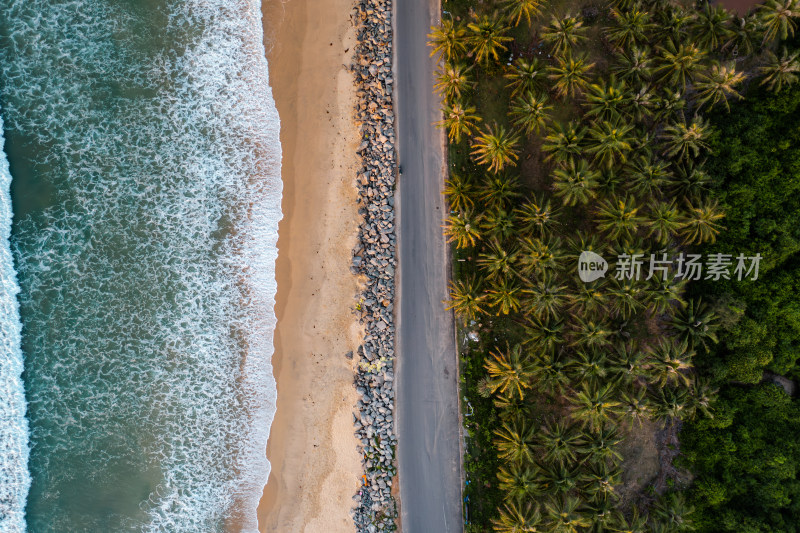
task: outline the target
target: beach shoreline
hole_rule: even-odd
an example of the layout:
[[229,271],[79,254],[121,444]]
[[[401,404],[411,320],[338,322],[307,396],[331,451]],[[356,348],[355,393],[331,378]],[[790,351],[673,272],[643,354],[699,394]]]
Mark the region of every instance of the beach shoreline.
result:
[[281,120],[283,211],[278,243],[275,350],[273,365],[278,390],[277,409],[266,450],[272,469],[258,509],[259,532],[353,532],[355,528],[350,512],[362,472],[352,417],[357,397],[353,382],[356,362],[344,356],[359,345],[364,334],[353,311],[359,283],[349,270],[351,251],[356,242],[359,220],[354,177],[360,163],[356,152],[360,135],[353,117],[357,94],[348,68],[356,34],[350,19],[354,4],[351,0],[263,0],[265,42],[271,84]]

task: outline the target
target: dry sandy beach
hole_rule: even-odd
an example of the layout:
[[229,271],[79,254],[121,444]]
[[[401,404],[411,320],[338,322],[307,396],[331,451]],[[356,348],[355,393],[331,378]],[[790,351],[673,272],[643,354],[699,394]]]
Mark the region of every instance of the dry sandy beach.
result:
[[277,410],[266,452],[273,468],[257,513],[261,532],[302,533],[355,531],[350,511],[362,472],[354,435],[352,414],[357,398],[353,385],[354,363],[344,355],[357,347],[363,334],[352,311],[358,288],[356,279],[349,271],[351,250],[355,242],[358,223],[354,178],[357,167],[358,130],[353,119],[356,94],[348,68],[356,34],[350,19],[353,6],[351,0],[264,0],[265,38],[272,86],[281,121],[283,197],[284,218],[279,229],[277,272],[278,286],[276,309],[278,320],[273,361],[278,391]]

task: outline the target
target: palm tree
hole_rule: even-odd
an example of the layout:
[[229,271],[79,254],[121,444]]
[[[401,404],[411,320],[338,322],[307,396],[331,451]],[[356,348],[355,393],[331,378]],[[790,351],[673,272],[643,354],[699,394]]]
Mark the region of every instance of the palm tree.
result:
[[431,32],[428,36],[429,40],[429,44],[433,49],[430,56],[437,54],[446,61],[450,61],[462,54],[466,52],[466,32],[461,26],[456,24],[452,19],[444,19],[439,27],[432,27]]
[[691,379],[688,373],[693,367],[692,359],[695,354],[694,350],[690,349],[686,341],[677,343],[671,340],[667,341],[662,340],[653,350],[652,355],[647,366],[651,382],[655,383],[662,387],[673,384],[682,385],[688,385]]
[[616,496],[615,487],[621,483],[622,471],[616,466],[610,466],[604,461],[602,462],[593,463],[582,477],[584,483],[582,490],[592,496],[601,498],[603,501],[607,498],[612,498]]
[[529,91],[528,92],[514,100],[510,107],[510,115],[513,119],[513,124],[528,134],[534,133],[538,134],[545,129],[550,119],[549,111],[552,111],[552,106],[547,105],[547,99],[543,96],[538,97]]
[[491,15],[486,14],[476,17],[474,22],[468,24],[467,27],[470,31],[467,40],[470,45],[475,56],[475,61],[486,66],[491,58],[495,61],[499,61],[499,52],[508,50],[504,43],[514,40],[510,37],[505,35],[508,29],[498,17],[495,12]]
[[709,102],[711,107],[722,101],[727,111],[731,110],[727,99],[731,98],[742,99],[742,97],[734,88],[744,80],[744,74],[736,71],[733,62],[725,65],[714,64],[709,74],[699,74],[698,80],[695,84],[698,94],[699,108]]
[[719,50],[730,40],[733,35],[733,31],[731,27],[734,16],[721,6],[712,7],[709,2],[706,2],[703,7],[692,20],[690,24],[690,28],[694,39],[697,45],[706,50],[713,51]]
[[445,183],[444,193],[448,200],[451,211],[462,212],[474,207],[473,194],[474,196],[474,185],[470,175],[462,176],[458,174],[452,173]]
[[580,477],[577,468],[570,468],[567,464],[560,462],[556,462],[543,465],[540,468],[540,482],[549,494],[560,493],[567,493],[571,491],[575,488]]
[[682,296],[685,291],[685,287],[688,281],[684,279],[677,280],[673,279],[662,279],[655,275],[650,281],[652,288],[647,290],[647,296],[648,304],[654,314],[666,313],[672,309],[674,302],[681,306],[686,304]]
[[568,373],[573,383],[586,383],[593,384],[601,382],[607,373],[608,361],[606,355],[600,350],[592,349],[594,350],[580,351],[576,352],[573,359],[570,363],[568,369]]
[[631,151],[633,139],[631,133],[633,126],[619,121],[614,122],[602,121],[593,125],[589,130],[587,145],[587,152],[595,155],[594,160],[600,165],[610,168],[618,163],[625,163],[627,159],[627,154]]
[[615,387],[613,383],[602,384],[598,383],[582,383],[582,389],[568,399],[574,406],[572,416],[584,426],[588,426],[593,430],[598,430],[608,423],[621,412],[621,404],[615,398]]
[[522,291],[514,279],[507,278],[491,285],[487,292],[487,300],[492,306],[496,308],[498,314],[506,315],[512,312],[516,312],[520,306],[520,298]]
[[448,238],[448,242],[455,242],[458,249],[464,248],[474,247],[481,236],[479,231],[480,217],[475,215],[470,209],[465,211],[448,217],[444,226],[444,233]]
[[583,283],[569,294],[569,303],[571,307],[571,311],[575,314],[591,316],[599,310],[604,309],[608,302],[608,295],[606,287],[607,283],[603,278],[587,283]]
[[655,419],[663,423],[672,424],[677,419],[684,419],[689,413],[689,398],[687,389],[680,387],[664,387],[653,390],[651,396],[651,411]]
[[530,92],[533,93],[543,88],[547,77],[547,69],[545,64],[536,59],[528,59],[524,57],[517,57],[504,75],[509,81],[506,87],[511,89],[511,97]]
[[712,405],[716,400],[718,392],[718,388],[712,386],[709,380],[695,376],[692,386],[692,392],[690,402],[690,407],[691,415],[694,416],[699,411],[707,417],[713,418],[713,410]]
[[755,42],[758,40],[757,35],[760,30],[760,24],[755,16],[749,13],[746,17],[736,17],[731,28],[731,35],[724,48],[731,51],[734,56],[742,55],[745,56],[752,56],[755,52]]
[[512,463],[506,466],[501,466],[497,474],[498,482],[498,488],[504,492],[504,499],[508,502],[520,502],[528,500],[541,492],[538,480],[538,473],[536,469],[527,464],[518,464]]
[[564,168],[557,168],[553,170],[553,186],[556,196],[562,198],[562,201],[565,206],[572,206],[578,204],[585,205],[597,195],[595,191],[600,172],[591,169],[586,160],[582,159],[576,161],[570,157],[567,164]]
[[604,79],[597,83],[589,85],[586,94],[588,108],[586,114],[589,116],[595,116],[602,120],[614,120],[620,118],[623,109],[628,103],[630,99],[629,93],[624,83],[619,81],[612,75],[608,81]]
[[516,217],[514,211],[508,211],[502,208],[491,208],[482,216],[480,227],[485,233],[485,237],[503,242],[507,241],[517,234],[516,223]]
[[645,47],[638,47],[634,46],[628,50],[621,52],[616,56],[611,68],[612,72],[620,79],[626,82],[632,87],[642,87],[651,80],[653,72],[653,60],[649,48]]
[[665,127],[663,136],[665,148],[664,152],[667,156],[672,157],[678,156],[680,158],[698,157],[701,151],[709,148],[706,142],[709,132],[708,122],[702,117],[695,115],[690,123],[687,125],[685,121],[675,122]]
[[632,160],[627,169],[630,173],[629,180],[632,190],[639,194],[644,196],[655,197],[661,191],[662,187],[669,177],[668,164],[664,161],[656,159],[648,149],[646,153]]
[[506,15],[509,21],[514,23],[515,27],[519,25],[523,16],[530,27],[533,18],[536,18],[541,13],[544,2],[543,0],[504,0]]
[[524,238],[522,241],[522,251],[519,257],[522,273],[529,275],[534,275],[541,276],[548,272],[553,272],[561,267],[566,258],[563,248],[561,240],[557,238]]
[[636,233],[645,220],[639,213],[639,209],[634,198],[626,196],[614,198],[601,202],[598,206],[596,212],[598,229],[604,232],[612,239],[629,239]]
[[676,88],[685,90],[688,81],[692,81],[695,73],[699,68],[705,56],[705,52],[697,46],[690,43],[682,42],[678,45],[671,39],[666,42],[665,47],[659,47],[659,59],[660,65],[656,68],[656,72],[661,74],[660,83],[667,83]]
[[474,66],[468,66],[462,62],[454,63],[447,60],[436,73],[436,82],[434,86],[435,91],[449,103],[461,97],[474,83],[470,72]]
[[548,351],[557,349],[564,341],[563,335],[564,321],[553,318],[543,319],[532,317],[524,328],[528,338],[527,343],[531,343],[540,351]]
[[680,235],[684,237],[687,244],[715,242],[716,236],[723,227],[717,222],[726,216],[719,208],[717,200],[705,202],[694,205],[690,202],[687,202],[688,209],[684,219],[683,228]]
[[574,496],[568,495],[562,495],[559,497],[551,497],[545,504],[545,509],[550,525],[550,533],[579,533],[585,528],[591,526],[591,521],[587,516],[582,507],[581,500]]
[[701,300],[690,300],[686,306],[678,310],[668,323],[680,340],[690,348],[694,348],[701,345],[708,350],[707,340],[716,344],[718,340],[716,332],[719,328],[719,320],[716,314]]
[[695,200],[701,198],[708,190],[712,180],[710,176],[697,165],[694,164],[691,160],[687,160],[675,165],[675,171],[668,179],[669,192],[674,196],[679,197],[684,197],[691,200]]
[[488,170],[495,173],[502,171],[507,166],[515,166],[518,159],[517,149],[519,142],[518,136],[512,131],[508,131],[502,126],[495,124],[490,126],[479,135],[475,139],[472,150],[472,154],[478,163],[488,166]]
[[589,70],[596,64],[589,63],[585,53],[574,57],[570,52],[564,56],[556,56],[557,65],[549,68],[550,73],[549,77],[554,83],[554,87],[558,96],[563,97],[574,97],[577,92],[585,89],[588,83],[587,78]]
[[542,147],[543,150],[550,153],[545,160],[555,159],[558,163],[565,163],[574,157],[580,156],[582,149],[582,144],[585,134],[585,128],[572,121],[565,125],[558,122],[555,123],[544,140]]
[[785,40],[790,36],[794,36],[794,32],[796,28],[796,23],[793,19],[800,16],[800,12],[797,0],[766,0],[759,8],[757,12],[758,17],[764,28],[763,44],[769,44],[777,38]]
[[614,287],[609,291],[612,298],[611,310],[625,321],[636,314],[644,308],[643,302],[644,294],[644,288],[634,280],[620,281],[615,278],[613,281]]
[[553,208],[549,199],[543,195],[529,197],[521,206],[515,210],[519,221],[522,225],[524,232],[543,236],[558,224],[559,208]]
[[[517,417],[527,416],[528,412],[527,407],[523,401],[515,397],[513,398],[505,396],[498,396],[493,399],[493,403],[499,414],[501,421],[508,421],[513,420]],[[487,398],[491,396],[491,391],[488,385],[489,379],[486,375],[478,384],[478,393]]]
[[516,246],[503,246],[495,239],[489,243],[489,245],[484,253],[479,254],[477,262],[478,266],[485,272],[488,279],[493,280],[499,278],[511,277],[516,271],[516,266],[519,251]]
[[667,88],[662,91],[661,96],[657,97],[655,103],[655,122],[659,123],[675,117],[684,118],[683,111],[686,106],[686,99],[680,90],[674,90]]
[[451,281],[449,285],[450,291],[450,300],[446,302],[446,310],[453,310],[457,317],[461,319],[465,325],[468,321],[476,319],[479,315],[487,312],[485,308],[485,296],[481,291],[481,284],[476,278],[465,278],[455,282]]
[[578,18],[567,14],[565,17],[560,19],[554,16],[552,18],[550,24],[542,29],[541,34],[542,40],[550,45],[553,54],[558,55],[569,54],[578,43],[586,40],[586,29]]
[[645,373],[644,367],[647,357],[646,353],[633,342],[618,342],[611,354],[609,368],[610,372],[618,378],[624,383],[630,383],[634,382]]
[[492,519],[493,528],[495,533],[535,533],[540,531],[544,531],[543,527],[544,523],[538,506],[534,507],[532,502],[525,503],[514,501],[507,501],[500,510],[499,518]]
[[494,431],[496,437],[493,442],[498,454],[499,458],[513,464],[522,465],[531,465],[534,459],[531,444],[533,437],[533,429],[524,418],[520,418],[511,422],[506,422],[502,424],[500,428]]
[[[599,426],[585,436],[585,442],[581,448],[581,452],[587,455],[587,461],[593,463],[609,461],[617,462],[622,460],[622,456],[618,449],[619,445],[623,439],[614,423],[606,423]],[[616,411],[621,412],[620,406]]]
[[657,100],[647,86],[643,86],[636,92],[631,94],[630,99],[630,115],[636,120],[642,122],[652,116]]
[[656,42],[660,42],[664,40],[680,40],[685,38],[685,33],[688,25],[692,19],[692,15],[688,11],[681,7],[673,5],[669,5],[661,8],[655,11],[656,19],[654,26],[655,33],[654,37]]
[[575,461],[577,452],[583,444],[581,433],[576,431],[574,427],[556,419],[549,421],[541,427],[537,437],[538,445],[541,449],[543,454],[542,456],[543,460],[549,463],[556,463],[563,464],[570,463]]
[[648,12],[641,10],[637,5],[630,9],[624,10],[612,9],[611,14],[615,20],[616,26],[607,30],[606,34],[611,42],[621,49],[629,49],[640,44],[646,43],[648,35],[653,27],[650,21],[650,16]]
[[448,137],[451,142],[460,143],[462,136],[471,136],[477,128],[477,123],[482,120],[480,116],[474,114],[477,108],[473,107],[464,107],[461,102],[456,101],[451,104],[447,104],[442,108],[443,120],[437,123],[437,126],[446,128],[448,132]]
[[759,68],[759,72],[763,77],[760,85],[767,85],[768,89],[775,92],[780,92],[783,87],[796,83],[800,72],[800,62],[797,57],[800,57],[800,50],[788,55],[786,47],[784,47],[780,59],[775,53],[770,50],[767,51],[767,61],[764,66]]
[[[571,333],[572,341],[570,345],[589,348],[599,348],[608,345],[613,331],[607,322],[602,320],[596,321],[578,316],[575,319],[575,330]],[[586,361],[596,361],[598,366],[604,375],[605,373],[605,355],[601,353],[593,354]],[[578,359],[581,359],[581,353],[577,353]],[[590,352],[600,352],[595,349]]]
[[587,512],[590,516],[593,523],[591,532],[596,533],[606,533],[614,530],[613,527],[617,523],[619,513],[616,508],[614,500],[616,496],[613,492],[609,493],[598,492],[593,494],[593,497],[587,506]]
[[650,229],[648,235],[654,238],[657,244],[664,245],[668,243],[678,232],[683,226],[683,221],[673,199],[668,202],[656,202],[651,208],[647,216]]
[[650,415],[650,403],[646,393],[647,389],[644,387],[638,387],[629,391],[622,391],[621,396],[621,408],[622,416],[631,422],[641,425],[642,421],[649,419]]
[[515,198],[521,196],[519,180],[515,175],[503,174],[488,174],[484,176],[481,186],[478,188],[479,198],[487,208],[507,208]]
[[622,517],[614,531],[617,533],[656,533],[650,531],[647,522],[649,516],[640,514],[638,507],[634,505],[629,517]]
[[545,350],[534,358],[534,374],[533,378],[538,390],[542,391],[551,395],[556,394],[561,395],[567,387],[569,380],[566,372],[569,362],[561,350]]
[[674,492],[658,500],[651,510],[651,517],[669,526],[669,530],[675,532],[694,530],[690,516],[695,510],[685,500],[683,494],[679,492]]
[[566,297],[567,291],[565,286],[558,284],[554,276],[549,273],[549,271],[545,271],[531,286],[523,291],[527,297],[526,300],[526,307],[528,311],[532,316],[545,319],[558,317],[566,302]]

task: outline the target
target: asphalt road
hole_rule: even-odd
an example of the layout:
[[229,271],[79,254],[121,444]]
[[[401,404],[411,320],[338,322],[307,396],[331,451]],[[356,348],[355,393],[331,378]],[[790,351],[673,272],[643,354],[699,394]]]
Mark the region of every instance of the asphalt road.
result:
[[461,532],[463,528],[461,490],[462,486],[457,358],[453,314],[444,310],[450,267],[442,226],[446,211],[442,194],[444,163],[442,131],[433,126],[440,112],[439,100],[433,93],[434,63],[426,43],[431,25],[439,20],[439,0],[395,0],[395,74],[398,153],[402,172],[398,180],[398,240],[399,272],[397,324],[397,409],[398,459],[402,528],[405,533],[440,533]]

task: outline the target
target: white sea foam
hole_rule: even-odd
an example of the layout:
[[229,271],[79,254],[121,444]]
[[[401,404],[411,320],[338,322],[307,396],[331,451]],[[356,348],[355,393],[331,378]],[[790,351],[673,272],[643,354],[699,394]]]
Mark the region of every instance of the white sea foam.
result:
[[[53,198],[52,205],[21,220],[13,241],[22,293],[32,446],[29,527],[38,532],[104,531],[191,532],[222,531],[233,519],[247,532],[256,531],[256,508],[270,469],[264,453],[277,398],[272,369],[276,244],[281,202],[279,121],[269,85],[258,0],[164,0],[165,35],[151,35],[132,5],[91,0],[10,0],[1,17],[11,39],[0,64],[9,132],[32,144],[33,164]],[[87,498],[107,479],[133,486],[113,501],[98,503],[95,518],[91,500],[76,508],[69,491],[84,490]],[[24,501],[27,471],[0,480]],[[18,461],[24,465],[27,453],[24,420],[18,419]],[[19,351],[9,373],[21,403]],[[2,340],[19,341],[19,323],[11,320]],[[5,273],[3,289],[14,301],[13,269]],[[136,472],[137,479],[115,479],[115,472]],[[162,37],[169,42],[160,49],[147,44]],[[134,488],[155,486],[142,498]]]
[[25,417],[26,405],[22,380],[23,360],[20,344],[21,327],[17,297],[19,290],[10,248],[10,233],[12,221],[12,208],[10,194],[11,177],[8,162],[4,151],[3,122],[0,117],[0,531],[8,533],[25,532],[25,503],[30,484],[30,476],[28,470],[28,423]]

